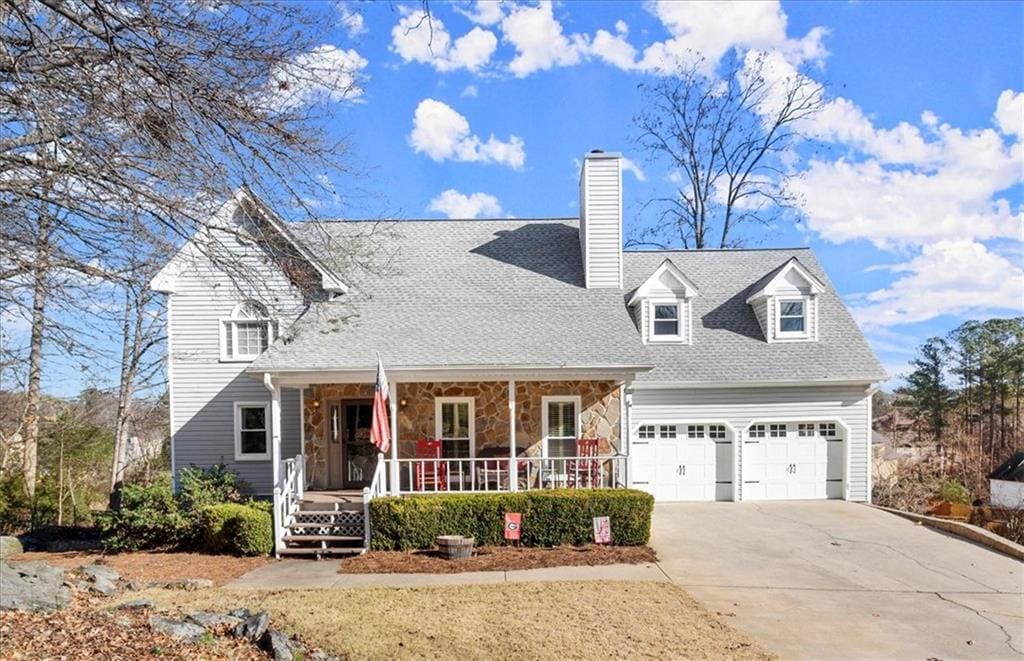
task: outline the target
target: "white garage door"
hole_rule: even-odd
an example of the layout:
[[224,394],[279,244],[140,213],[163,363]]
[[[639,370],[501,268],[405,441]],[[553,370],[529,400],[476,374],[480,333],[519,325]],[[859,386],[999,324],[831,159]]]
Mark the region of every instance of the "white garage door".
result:
[[[718,456],[724,452],[720,448],[725,445],[731,458],[731,446],[726,439],[725,426],[719,425],[644,424],[640,426],[630,445],[631,461],[631,486],[649,492],[659,501],[711,501],[722,493],[722,485],[718,484],[719,463]],[[725,495],[725,499],[731,499],[731,476]],[[731,472],[731,460],[723,467]]]
[[742,447],[743,477],[743,500],[781,500],[842,498],[842,475],[844,458],[841,438],[834,423],[771,423],[751,425]]

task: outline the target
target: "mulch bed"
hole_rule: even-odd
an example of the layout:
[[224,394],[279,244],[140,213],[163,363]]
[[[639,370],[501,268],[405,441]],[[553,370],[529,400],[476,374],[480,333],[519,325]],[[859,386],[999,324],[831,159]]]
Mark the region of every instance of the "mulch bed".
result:
[[207,641],[194,644],[177,641],[164,634],[152,631],[148,625],[149,611],[111,610],[107,600],[88,597],[76,591],[72,604],[67,608],[49,613],[0,611],[0,660],[74,659],[103,659],[107,661],[150,659],[235,659],[242,661],[267,659],[267,655],[250,642],[235,637],[213,636]]
[[93,563],[107,565],[117,571],[124,579],[142,582],[179,580],[185,578],[209,579],[218,587],[256,568],[274,561],[268,557],[244,557],[172,552],[142,552],[111,554],[102,554],[79,551],[66,552],[29,552],[9,557],[14,562],[40,561],[69,570]]
[[637,564],[655,562],[657,558],[653,549],[646,546],[613,546],[588,545],[584,546],[563,546],[552,548],[534,548],[503,546],[490,546],[478,547],[472,557],[459,560],[451,560],[440,557],[436,551],[374,551],[342,561],[338,572],[345,574],[387,573],[429,573],[446,574],[479,571],[504,571],[573,566],[591,566],[615,564]]

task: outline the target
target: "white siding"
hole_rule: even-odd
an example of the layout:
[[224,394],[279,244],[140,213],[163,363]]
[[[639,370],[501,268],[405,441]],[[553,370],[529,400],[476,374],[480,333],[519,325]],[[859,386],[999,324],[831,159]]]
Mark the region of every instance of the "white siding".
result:
[[1024,509],[1024,482],[990,479],[990,504],[994,507],[998,507],[1012,509]]
[[622,279],[622,201],[620,157],[609,154],[589,154],[584,160],[583,171],[581,177],[580,235],[586,278],[586,287],[591,288],[620,288]]
[[772,315],[769,314],[770,302],[770,298],[762,298],[752,303],[752,307],[756,317],[763,332],[766,340],[770,342],[773,336],[772,323]]
[[[738,466],[742,466],[743,431],[752,421],[767,420],[798,422],[806,420],[837,420],[849,430],[846,437],[847,459],[847,499],[855,501],[867,501],[869,496],[870,450],[870,432],[867,421],[870,398],[867,393],[868,383],[863,386],[823,386],[744,388],[645,389],[634,387],[629,418],[631,439],[641,424],[661,423],[681,423],[689,421],[719,421],[730,424],[740,433]],[[742,474],[738,482],[742,486]]]
[[[207,466],[222,463],[238,473],[256,494],[267,495],[273,492],[270,460],[236,462],[234,451],[234,402],[270,402],[271,395],[261,381],[245,373],[248,362],[224,362],[220,361],[221,319],[229,317],[234,306],[243,298],[230,278],[203,257],[198,257],[178,272],[175,293],[168,295],[169,335],[172,339],[168,370],[174,375],[169,389],[172,403],[171,428],[176,476],[190,465]],[[252,251],[229,239],[223,239],[243,254],[241,259],[249,276],[245,286],[275,292],[274,296],[259,295],[259,299],[279,321],[283,331],[302,307],[301,298],[284,277]],[[282,393],[282,457],[295,456],[300,450],[300,423],[299,390],[285,389]]]

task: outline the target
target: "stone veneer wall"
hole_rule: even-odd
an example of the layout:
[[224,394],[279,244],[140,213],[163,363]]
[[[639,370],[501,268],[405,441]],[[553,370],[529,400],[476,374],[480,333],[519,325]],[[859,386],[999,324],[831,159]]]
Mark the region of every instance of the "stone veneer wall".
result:
[[[476,450],[491,446],[507,447],[508,441],[508,382],[482,382],[446,383],[391,383],[392,396],[398,398],[399,453],[401,457],[413,457],[415,440],[422,437],[436,437],[435,397],[474,397]],[[601,446],[602,453],[614,452],[620,445],[620,389],[613,381],[522,381],[516,383],[516,445],[528,448],[529,454],[540,454],[542,435],[542,396],[581,396],[581,432],[583,437],[606,439],[608,443]],[[312,386],[305,391],[305,431],[307,443],[326,444],[328,403],[340,399],[373,399],[373,384],[333,384]]]

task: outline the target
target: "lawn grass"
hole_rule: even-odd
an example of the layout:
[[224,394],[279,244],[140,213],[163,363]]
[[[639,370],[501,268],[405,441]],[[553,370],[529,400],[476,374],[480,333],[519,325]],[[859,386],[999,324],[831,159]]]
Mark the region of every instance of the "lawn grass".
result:
[[160,607],[179,608],[184,612],[241,608],[269,611],[275,626],[303,637],[308,643],[344,658],[361,659],[398,658],[519,658],[542,659],[571,658],[774,658],[748,635],[734,630],[702,607],[680,588],[667,582],[576,582],[519,583],[411,588],[370,588],[262,591],[217,588],[192,592],[154,590],[146,592]]

